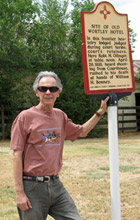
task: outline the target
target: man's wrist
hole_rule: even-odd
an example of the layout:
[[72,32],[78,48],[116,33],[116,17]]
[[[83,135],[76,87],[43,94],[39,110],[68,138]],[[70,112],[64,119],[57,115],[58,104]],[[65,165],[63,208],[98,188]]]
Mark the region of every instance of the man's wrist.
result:
[[102,115],[98,112],[96,112],[95,115],[99,118],[101,118]]

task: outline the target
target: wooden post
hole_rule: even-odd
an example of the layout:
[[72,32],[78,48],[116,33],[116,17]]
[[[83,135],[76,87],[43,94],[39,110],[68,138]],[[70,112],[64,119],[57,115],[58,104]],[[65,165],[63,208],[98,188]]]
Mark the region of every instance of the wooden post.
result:
[[4,111],[4,107],[1,103],[1,119],[2,133],[2,138],[4,141],[5,137],[5,120]]

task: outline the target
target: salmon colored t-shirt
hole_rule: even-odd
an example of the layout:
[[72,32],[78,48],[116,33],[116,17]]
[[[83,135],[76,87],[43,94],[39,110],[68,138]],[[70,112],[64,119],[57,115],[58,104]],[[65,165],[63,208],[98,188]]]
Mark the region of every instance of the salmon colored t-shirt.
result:
[[74,124],[67,116],[64,112],[58,109],[54,108],[51,115],[47,115],[44,111],[40,110],[35,107],[23,111],[18,115],[13,123],[11,133],[11,141],[10,148],[13,150],[19,150],[23,151],[23,164],[24,168],[23,172],[27,175],[40,176],[54,175],[58,174],[61,168],[62,164],[62,157],[64,141],[65,139],[73,141],[78,137],[81,131],[82,126]]

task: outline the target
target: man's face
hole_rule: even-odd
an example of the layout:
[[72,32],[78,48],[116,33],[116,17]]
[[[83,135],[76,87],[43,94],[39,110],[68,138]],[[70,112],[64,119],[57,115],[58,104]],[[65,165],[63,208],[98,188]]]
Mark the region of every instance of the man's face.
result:
[[[53,107],[56,100],[59,96],[60,94],[60,90],[59,90],[55,92],[51,92],[49,89],[45,92],[40,92],[37,88],[36,92],[36,96],[40,98],[40,103],[43,105],[47,106],[51,106]],[[52,77],[44,77],[40,79],[39,83],[39,87],[42,86],[50,87],[54,87],[58,86],[56,84],[56,80]]]

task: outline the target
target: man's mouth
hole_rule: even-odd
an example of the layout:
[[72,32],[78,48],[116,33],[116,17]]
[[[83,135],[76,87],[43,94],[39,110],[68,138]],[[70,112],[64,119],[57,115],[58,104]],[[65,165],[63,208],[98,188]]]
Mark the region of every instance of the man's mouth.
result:
[[51,97],[45,97],[47,96],[43,97],[48,100],[51,100],[53,98]]

